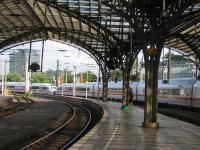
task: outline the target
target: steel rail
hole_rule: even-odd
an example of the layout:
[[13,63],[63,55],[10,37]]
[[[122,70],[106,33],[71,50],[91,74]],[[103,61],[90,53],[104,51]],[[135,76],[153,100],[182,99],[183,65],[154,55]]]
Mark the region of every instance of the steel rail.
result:
[[36,144],[49,137],[57,132],[63,128],[68,124],[74,119],[76,113],[74,108],[72,108],[74,107],[70,105],[65,102],[60,101],[58,102],[63,103],[69,107],[73,110],[73,114],[69,120],[59,127],[53,131],[41,138],[40,138],[37,140],[29,144],[22,148],[20,148],[20,150],[24,150],[34,145],[35,144]]
[[78,134],[72,139],[63,146],[60,150],[64,150],[68,148],[74,141],[75,143],[75,139],[76,141],[78,137],[79,138],[81,134],[85,131],[91,122],[91,114],[89,110],[85,107],[79,104],[74,104],[76,103],[68,102],[70,103],[77,106],[82,108],[83,109],[87,112],[88,112],[89,116],[88,122],[87,123],[84,127],[79,133],[80,134]]
[[[3,117],[19,111],[23,110],[31,104],[31,100],[21,97],[13,97],[13,99],[17,101],[15,105],[12,105],[5,108],[0,109],[0,117]],[[19,101],[24,100],[25,103]]]
[[[85,107],[81,106],[80,104],[76,104],[71,102],[66,102],[59,100],[53,100],[51,101],[56,101],[64,104],[71,108],[73,110],[73,114],[69,120],[59,127],[50,133],[46,135],[27,145],[22,148],[18,149],[20,150],[24,150],[31,147],[32,146],[48,138],[54,134],[55,134],[59,131],[63,129],[67,125],[76,117],[76,111],[74,107],[75,105],[76,106],[82,109],[88,113],[89,118],[86,124],[83,128],[76,136],[71,139],[59,149],[62,150],[63,150],[68,148],[71,144],[77,140],[82,133],[86,130],[89,125],[91,121],[91,114],[89,110]],[[74,106],[72,106],[73,104]]]

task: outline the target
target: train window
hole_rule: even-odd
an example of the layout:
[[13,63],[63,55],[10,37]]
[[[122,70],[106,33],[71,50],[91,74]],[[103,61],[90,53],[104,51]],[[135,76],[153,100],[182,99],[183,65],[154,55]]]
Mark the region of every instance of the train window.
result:
[[19,86],[19,89],[24,89],[26,87],[22,86]]
[[48,87],[41,87],[41,89],[46,90],[48,90]]
[[9,89],[14,89],[16,87],[14,86],[8,86]]
[[171,89],[171,95],[180,95],[180,89]]
[[162,89],[160,90],[158,90],[158,94],[160,95],[164,95],[162,93]]
[[72,87],[69,87],[65,89],[71,91],[72,89]]
[[62,87],[60,87],[59,86],[58,91],[61,91],[62,89]]
[[170,92],[169,89],[161,89],[160,91],[159,89],[159,94],[162,95],[169,95]]
[[180,95],[183,96],[184,96],[184,89],[181,89],[180,91]]
[[109,92],[113,92],[117,91],[117,89],[111,88],[110,87]]
[[[86,91],[86,88],[76,88],[77,91]],[[87,91],[89,91],[89,88],[87,88]]]
[[38,89],[40,88],[36,86],[32,86],[32,89]]

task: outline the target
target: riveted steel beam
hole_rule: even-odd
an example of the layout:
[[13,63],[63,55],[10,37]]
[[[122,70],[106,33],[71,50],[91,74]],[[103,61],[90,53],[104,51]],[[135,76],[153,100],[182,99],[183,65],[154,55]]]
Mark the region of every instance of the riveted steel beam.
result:
[[51,3],[47,1],[43,0],[36,0],[36,1],[46,4],[50,7],[57,9],[62,12],[68,14],[69,16],[77,19],[84,23],[93,29],[108,41],[112,45],[118,44],[119,38],[114,35],[111,31],[104,27],[100,24],[99,23],[92,20],[86,16],[82,16],[78,11],[74,10],[70,10],[69,7],[70,6],[64,5],[65,6],[58,5],[54,3]]
[[[33,35],[35,33],[43,32],[43,27],[33,28],[24,28],[18,27],[15,27],[11,28],[4,28],[4,31],[19,31],[23,30],[24,32],[18,35],[12,37],[8,39],[1,43],[0,44],[0,48],[4,48],[3,47],[8,45],[19,39],[23,38],[23,36],[26,37],[31,34],[32,31]],[[88,38],[95,39],[98,41],[102,41],[102,43],[106,41],[102,39],[100,39],[102,38],[97,35],[90,33],[82,31],[81,32],[77,30],[67,29],[63,28],[59,28],[47,27],[49,28],[45,28],[46,33],[45,33],[47,36],[47,31],[60,33],[64,33],[62,34],[64,35],[68,33],[80,34]],[[103,44],[107,44],[109,43],[105,43]],[[45,38],[47,38],[46,35]],[[66,35],[65,38],[67,37]]]

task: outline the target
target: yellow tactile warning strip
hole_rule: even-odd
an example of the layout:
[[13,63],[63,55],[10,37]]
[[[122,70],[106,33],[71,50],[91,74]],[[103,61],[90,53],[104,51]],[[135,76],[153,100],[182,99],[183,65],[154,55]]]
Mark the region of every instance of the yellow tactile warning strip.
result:
[[121,104],[117,103],[109,102],[105,103],[101,102],[97,102],[104,108],[104,115],[101,121],[87,134],[71,147],[70,150],[200,150],[200,127],[175,119],[162,115],[158,114],[158,121],[160,124],[160,129],[148,129],[142,127],[143,118],[144,114],[142,109],[137,107],[133,106],[133,109],[127,112],[120,110]]

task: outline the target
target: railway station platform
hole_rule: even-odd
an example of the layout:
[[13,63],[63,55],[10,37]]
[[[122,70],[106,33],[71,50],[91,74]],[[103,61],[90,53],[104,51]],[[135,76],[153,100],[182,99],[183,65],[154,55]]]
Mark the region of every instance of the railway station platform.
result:
[[155,129],[143,128],[142,125],[144,114],[143,109],[135,106],[133,106],[132,110],[126,111],[121,110],[121,104],[113,102],[103,102],[92,100],[99,104],[103,107],[104,111],[104,115],[100,122],[89,132],[70,148],[70,150],[132,150],[196,150],[200,148],[200,126],[193,125],[164,115],[158,114],[158,121],[160,125],[160,129]]
[[11,96],[6,96],[0,95],[0,100],[7,100],[11,98],[13,97]]
[[9,105],[9,100],[11,100],[12,96],[6,96],[0,95],[0,109]]

